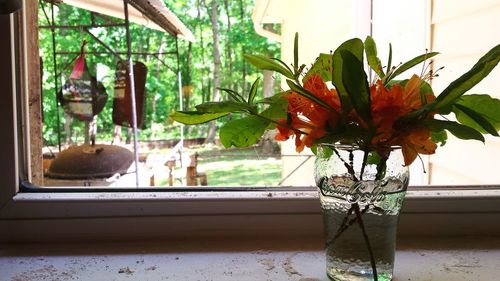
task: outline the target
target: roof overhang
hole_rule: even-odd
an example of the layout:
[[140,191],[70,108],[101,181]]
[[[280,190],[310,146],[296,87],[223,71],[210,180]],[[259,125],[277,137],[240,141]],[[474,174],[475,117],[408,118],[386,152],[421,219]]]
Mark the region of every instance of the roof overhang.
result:
[[254,23],[254,28],[256,33],[264,37],[278,42],[283,41],[280,35],[274,32],[267,30],[263,28],[263,24],[270,23],[279,23],[283,22],[283,7],[287,5],[286,1],[282,0],[256,0],[255,5],[252,16],[252,19]]
[[[180,21],[176,15],[169,10],[161,0],[128,0],[130,5],[128,10],[129,16],[129,21],[153,29],[169,33],[174,36],[178,36],[192,42],[195,41],[194,36],[190,30]],[[123,19],[125,18],[124,11],[124,0],[63,0],[62,2],[66,4],[91,11],[110,16]]]

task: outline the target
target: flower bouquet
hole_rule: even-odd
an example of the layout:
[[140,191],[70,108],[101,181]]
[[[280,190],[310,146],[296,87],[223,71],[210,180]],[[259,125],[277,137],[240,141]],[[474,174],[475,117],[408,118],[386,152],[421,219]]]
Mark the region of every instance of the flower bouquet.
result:
[[[294,138],[298,153],[308,146],[316,155],[315,178],[320,194],[321,203],[324,213],[327,253],[327,274],[334,280],[392,280],[396,229],[399,212],[409,180],[408,167],[420,154],[434,154],[438,145],[445,145],[449,132],[459,139],[485,141],[483,134],[500,135],[500,100],[481,94],[465,94],[491,72],[500,60],[500,44],[487,52],[471,69],[454,81],[437,96],[429,83],[437,75],[428,61],[439,53],[427,52],[404,63],[392,65],[392,47],[385,67],[378,57],[375,41],[370,36],[364,41],[357,38],[346,41],[331,54],[320,54],[310,67],[299,64],[297,34],[294,46],[294,63],[289,65],[278,59],[246,54],[245,59],[258,68],[278,72],[283,76],[290,89],[277,93],[270,98],[257,99],[258,78],[253,84],[248,94],[244,95],[228,89],[220,89],[228,94],[226,101],[208,102],[196,106],[196,111],[179,111],[171,114],[172,119],[185,124],[199,124],[234,114],[220,129],[220,140],[225,147],[245,147],[255,144],[267,130],[276,129],[276,140],[283,141]],[[409,79],[397,79],[401,74],[419,64],[423,64],[421,73],[412,75]],[[365,70],[365,61],[370,68],[369,76]],[[448,118],[451,113],[456,118]]]

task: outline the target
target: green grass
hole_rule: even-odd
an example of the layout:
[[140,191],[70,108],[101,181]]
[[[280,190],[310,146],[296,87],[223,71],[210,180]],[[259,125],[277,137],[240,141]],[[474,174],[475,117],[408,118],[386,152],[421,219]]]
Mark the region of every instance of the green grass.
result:
[[198,154],[198,170],[207,173],[208,185],[213,186],[268,186],[277,185],[281,179],[281,161],[279,152],[265,152],[260,147],[256,147],[241,149],[226,149],[222,147],[214,146],[205,146],[194,149]]
[[223,159],[214,158],[210,160],[200,161],[199,170],[204,171],[207,175],[208,185],[213,186],[268,186],[277,185],[281,179],[281,160],[276,158],[258,159],[247,159],[239,157],[241,158]]
[[[220,146],[205,145],[183,150],[182,154],[187,154],[198,153],[198,164],[197,171],[206,173],[209,186],[225,186],[229,187],[248,186],[275,186],[281,181],[281,156],[279,152],[264,152],[261,147],[256,147],[241,149],[226,149]],[[185,170],[177,167],[175,173],[177,178],[184,177]],[[164,186],[168,184],[166,178],[159,179],[159,185]],[[179,180],[175,180],[174,186],[180,186]]]

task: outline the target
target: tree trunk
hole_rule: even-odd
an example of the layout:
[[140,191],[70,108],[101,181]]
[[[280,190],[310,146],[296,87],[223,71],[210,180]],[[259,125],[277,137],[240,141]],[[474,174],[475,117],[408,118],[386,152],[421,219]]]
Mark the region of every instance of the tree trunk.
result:
[[189,42],[188,45],[187,55],[186,70],[185,88],[183,90],[183,94],[185,99],[184,106],[184,110],[188,111],[189,109],[190,97],[192,93],[191,76],[191,69],[190,67],[191,63],[192,43],[193,42]]
[[133,131],[132,128],[128,127],[127,130],[126,138],[125,142],[126,144],[130,144],[131,143],[132,135]]
[[[265,132],[260,142],[260,146],[261,146],[264,153],[268,154],[272,154],[276,152],[277,146],[274,138],[276,134],[275,130],[270,130]],[[264,70],[263,75],[263,81],[262,85],[263,89],[263,98],[269,97],[274,94],[274,87],[275,81],[273,77],[274,71]]]
[[[163,37],[160,40],[160,45],[158,51],[158,55],[156,63],[156,77],[157,81],[160,81],[161,67],[162,66],[161,61],[162,57],[162,53],[165,47]],[[157,104],[156,103],[156,95],[160,93],[154,93],[154,95],[151,99],[152,115],[151,122],[151,126],[149,127],[153,128],[153,125],[155,121],[156,111]]]
[[73,120],[72,116],[64,112],[64,124],[65,138],[65,142],[67,145],[71,145],[73,144],[72,139],[72,131],[71,127],[72,121]]
[[[231,31],[231,22],[230,17],[228,0],[224,0],[224,6],[227,18],[227,25],[226,46],[226,61],[229,72],[228,72],[231,77],[232,77],[233,70],[233,66],[232,62],[233,58],[232,44]],[[232,80],[231,78],[228,86],[230,89],[234,88],[233,78]]]
[[[205,78],[207,77],[206,72],[205,52],[203,36],[202,24],[200,24],[199,27],[199,33],[200,43],[199,48],[200,46],[201,50],[202,70],[201,84],[201,88],[202,102],[204,102],[209,101],[207,97],[206,92],[209,91],[205,85]],[[200,22],[201,20],[201,5],[200,0],[197,0],[196,5],[197,3],[197,21]]]
[[274,93],[274,89],[275,81],[273,77],[274,72],[269,70],[264,70],[263,73],[263,98],[266,98],[272,96]]
[[[246,82],[247,68],[247,64],[246,60],[243,57],[241,58],[243,61],[242,79],[241,86],[241,90],[243,94],[246,94],[246,88],[247,84]],[[244,6],[243,0],[239,0],[239,2],[240,24],[244,24],[243,22],[245,21]],[[242,55],[246,53],[245,50],[244,44],[242,44],[241,47],[241,53]]]
[[243,0],[239,0],[239,4],[240,16],[241,21],[243,21],[244,17],[244,5]]
[[122,126],[118,125],[116,125],[114,126],[113,139],[113,144],[121,144],[122,140]]
[[[210,18],[212,24],[213,40],[213,57],[214,61],[213,82],[213,101],[219,101],[219,95],[220,73],[220,64],[219,39],[219,30],[217,18],[218,10],[218,0],[213,0],[211,10],[207,8]],[[215,121],[210,122],[208,131],[205,143],[215,143],[216,125]]]

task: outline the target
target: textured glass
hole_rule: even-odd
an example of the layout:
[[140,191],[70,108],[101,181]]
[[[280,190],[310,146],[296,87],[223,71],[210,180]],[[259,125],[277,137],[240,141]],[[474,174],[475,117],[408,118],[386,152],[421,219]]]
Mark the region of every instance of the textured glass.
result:
[[315,179],[319,190],[325,228],[327,273],[331,280],[391,280],[393,270],[396,234],[399,215],[409,180],[408,168],[403,166],[403,158],[399,149],[393,149],[387,159],[385,173],[380,172],[372,157],[365,157],[365,152],[349,146],[331,146],[327,148],[323,147],[318,148],[317,159],[315,163]]

